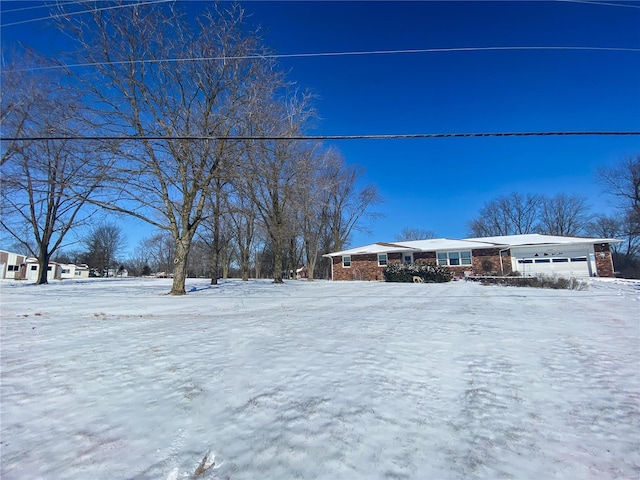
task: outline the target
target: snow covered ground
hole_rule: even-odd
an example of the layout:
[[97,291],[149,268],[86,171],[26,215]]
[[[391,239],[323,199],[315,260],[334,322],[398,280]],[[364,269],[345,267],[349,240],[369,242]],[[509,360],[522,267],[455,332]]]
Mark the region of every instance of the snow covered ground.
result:
[[640,477],[640,282],[592,280],[587,291],[559,291],[479,285],[462,281],[438,285],[293,281],[279,286],[266,281],[226,281],[211,287],[206,280],[189,280],[187,297],[169,297],[170,280],[112,279],[58,282],[44,287],[14,282],[1,282],[1,472],[1,479],[190,479],[206,452],[216,461],[199,479],[469,479],[631,479]]

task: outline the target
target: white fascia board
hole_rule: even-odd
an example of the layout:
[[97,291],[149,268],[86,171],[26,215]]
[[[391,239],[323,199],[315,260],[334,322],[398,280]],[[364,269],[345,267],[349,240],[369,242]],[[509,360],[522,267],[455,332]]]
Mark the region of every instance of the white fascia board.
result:
[[395,242],[400,245],[412,247],[420,251],[454,251],[488,248],[495,248],[499,246],[493,243],[474,240],[475,241],[441,238],[443,239],[434,239],[405,242]]
[[369,254],[402,252],[410,250],[415,250],[417,249],[395,243],[396,246],[386,245],[385,246],[377,243],[332,253],[324,254],[323,257],[328,257],[326,258],[349,255],[360,255]]
[[579,244],[612,243],[620,243],[622,240],[607,238],[593,238],[575,237],[535,234],[522,234],[524,235],[500,236],[490,237],[468,238],[467,241],[481,241],[515,247],[515,246],[554,245]]

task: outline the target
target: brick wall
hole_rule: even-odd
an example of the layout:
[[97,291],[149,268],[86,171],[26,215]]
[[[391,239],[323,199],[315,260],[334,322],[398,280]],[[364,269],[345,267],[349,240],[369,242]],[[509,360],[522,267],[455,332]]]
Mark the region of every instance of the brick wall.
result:
[[610,249],[610,245],[607,243],[603,243],[601,244],[594,244],[594,247],[596,263],[597,275],[601,277],[614,277],[614,267]]
[[[356,280],[375,281],[384,279],[382,273],[383,267],[379,267],[377,254],[365,254],[361,255],[351,255],[351,267],[342,267],[342,257],[333,257],[333,280]],[[391,254],[389,254],[389,261],[391,261]]]
[[436,253],[434,252],[415,252],[413,256],[414,258],[414,262],[421,261],[429,263],[436,263]]
[[[385,267],[378,266],[378,254],[364,254],[360,255],[351,255],[351,267],[342,267],[342,257],[333,257],[333,280],[353,280],[376,281],[385,280],[382,272]],[[472,265],[454,266],[449,267],[456,277],[461,278],[467,272],[471,271],[473,275],[501,275],[501,271],[506,275],[511,273],[511,260],[509,256],[502,257],[502,271],[500,264],[500,250],[496,249],[484,249],[472,251]],[[413,252],[414,262],[436,263],[436,252]],[[402,253],[390,253],[387,255],[389,264],[402,262]]]
[[501,253],[499,249],[495,248],[489,249],[478,249],[472,251],[472,269],[474,275],[507,275],[512,272],[511,263],[511,259],[508,251],[505,251],[501,261]]

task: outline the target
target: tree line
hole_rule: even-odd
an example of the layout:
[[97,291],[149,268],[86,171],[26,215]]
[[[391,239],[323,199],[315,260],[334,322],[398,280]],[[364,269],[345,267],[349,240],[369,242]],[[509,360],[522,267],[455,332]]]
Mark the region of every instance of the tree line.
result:
[[2,73],[2,137],[34,139],[2,141],[2,228],[40,262],[40,283],[46,283],[46,266],[54,254],[64,248],[72,232],[94,225],[101,211],[130,216],[158,230],[171,252],[172,294],[184,295],[190,255],[197,246],[214,284],[233,250],[242,278],[248,278],[252,254],[260,244],[264,256],[269,256],[268,268],[276,283],[283,282],[283,273],[305,262],[310,276],[323,275],[319,260],[322,253],[342,249],[353,231],[360,227],[380,198],[374,185],[362,186],[363,170],[346,164],[340,153],[317,142],[293,140],[311,127],[316,117],[312,96],[291,83],[270,56],[257,31],[248,27],[242,7],[224,3],[207,10],[195,19],[189,19],[174,5],[128,5],[125,9],[95,10],[89,15],[65,15],[66,4],[56,4],[58,25],[75,49],[56,58],[44,58],[31,52],[9,52]]

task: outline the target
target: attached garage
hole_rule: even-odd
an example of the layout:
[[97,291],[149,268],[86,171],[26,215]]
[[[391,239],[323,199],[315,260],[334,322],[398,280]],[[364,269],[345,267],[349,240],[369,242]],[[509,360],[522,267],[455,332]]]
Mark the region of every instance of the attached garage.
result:
[[595,259],[592,246],[565,248],[561,246],[538,246],[536,247],[517,247],[511,249],[512,259],[512,269],[526,276],[542,274],[563,276],[584,277],[592,276],[596,270]]

